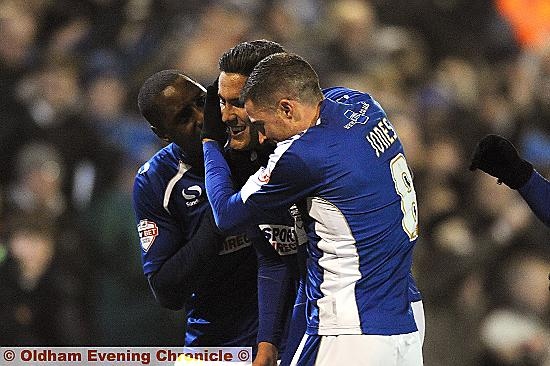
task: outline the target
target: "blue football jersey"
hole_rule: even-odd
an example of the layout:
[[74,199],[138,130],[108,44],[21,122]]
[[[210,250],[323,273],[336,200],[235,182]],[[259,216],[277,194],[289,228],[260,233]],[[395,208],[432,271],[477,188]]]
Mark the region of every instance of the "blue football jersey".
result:
[[320,117],[316,125],[306,131],[279,143],[266,168],[250,178],[240,192],[234,194],[227,177],[228,168],[218,148],[212,143],[204,144],[206,170],[206,185],[218,226],[227,229],[237,227],[257,217],[268,217],[288,208],[295,202],[299,203],[308,237],[307,284],[307,333],[323,335],[354,334],[376,334],[385,335],[409,333],[417,330],[410,304],[411,267],[413,250],[418,234],[417,201],[411,174],[398,136],[382,108],[370,95],[345,88],[332,88],[324,91],[326,98],[322,103]]
[[[188,163],[183,151],[174,143],[162,149],[139,169],[134,185],[134,205],[142,252],[143,270],[146,276],[156,272],[164,262],[186,244],[196,231],[201,219],[210,209],[204,186],[204,176],[193,169]],[[258,321],[256,276],[257,272],[256,255],[246,235],[233,235],[225,239],[215,260],[214,271],[200,274],[200,282],[185,303],[187,316],[186,346],[255,346]]]

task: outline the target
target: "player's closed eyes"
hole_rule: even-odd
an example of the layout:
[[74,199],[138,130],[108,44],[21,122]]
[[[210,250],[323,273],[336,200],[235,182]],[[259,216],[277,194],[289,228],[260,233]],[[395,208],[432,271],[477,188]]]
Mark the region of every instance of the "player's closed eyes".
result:
[[238,99],[232,100],[231,103],[234,107],[239,108],[244,108],[244,103],[240,98]]
[[205,103],[205,94],[199,94],[195,99],[193,103],[188,105],[181,110],[175,119],[179,122],[177,123],[182,123],[184,124],[188,122],[191,117],[193,113],[193,109],[194,107],[203,108]]
[[236,108],[244,108],[244,102],[239,98],[234,99],[226,100],[221,97],[220,98],[220,105],[221,109],[225,108],[226,106],[226,104],[228,104]]
[[180,123],[184,124],[188,122],[193,112],[192,106],[190,105],[188,105],[182,109],[179,113],[176,118],[177,122]]

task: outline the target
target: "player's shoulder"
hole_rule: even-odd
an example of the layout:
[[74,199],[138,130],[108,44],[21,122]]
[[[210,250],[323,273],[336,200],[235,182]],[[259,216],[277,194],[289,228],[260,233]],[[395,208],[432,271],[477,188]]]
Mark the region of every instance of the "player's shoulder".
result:
[[336,105],[338,105],[342,108],[348,108],[351,106],[358,105],[359,107],[365,103],[373,105],[377,108],[382,109],[381,105],[379,104],[371,94],[353,89],[337,86],[339,87],[332,87],[323,89],[323,93],[325,100],[331,102]]
[[354,125],[359,124],[364,125],[371,121],[377,121],[387,116],[382,107],[370,94],[348,88],[338,87],[328,88],[323,90],[325,97],[321,110],[321,122],[327,125],[335,124],[339,127],[344,127],[347,131]]
[[172,143],[163,148],[158,151],[146,162],[139,168],[136,175],[136,179],[145,178],[150,177],[156,175],[161,175],[167,172],[170,172],[177,169],[179,159],[178,158],[178,150],[177,145]]
[[272,171],[277,167],[280,174],[285,175],[285,180],[302,179],[316,175],[319,171],[318,167],[322,166],[328,152],[327,145],[329,142],[326,135],[316,126],[315,126],[284,141],[278,143],[276,148],[270,157],[267,167],[267,172]]
[[292,161],[303,160],[301,157],[307,157],[307,159],[311,159],[318,155],[314,154],[311,152],[324,145],[319,143],[319,136],[316,136],[315,128],[309,128],[309,129],[278,143],[274,151],[270,156],[270,162],[283,159]]
[[365,96],[369,96],[368,94],[360,91],[340,86],[336,86],[334,87],[324,88],[322,91],[325,98],[334,102],[348,104],[352,104],[358,101],[358,99],[364,98]]
[[168,181],[175,173],[178,169],[179,160],[178,156],[179,152],[177,145],[173,144],[170,144],[156,152],[152,157],[139,168],[136,174],[134,182],[134,191],[150,191],[155,189],[155,187],[160,188],[164,187]]

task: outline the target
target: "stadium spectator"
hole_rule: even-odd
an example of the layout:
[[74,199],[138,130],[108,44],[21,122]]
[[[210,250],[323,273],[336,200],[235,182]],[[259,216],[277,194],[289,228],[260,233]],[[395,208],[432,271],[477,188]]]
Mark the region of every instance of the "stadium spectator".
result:
[[87,319],[82,306],[83,283],[63,265],[63,259],[57,249],[56,233],[48,216],[40,216],[35,214],[26,216],[13,216],[7,230],[7,256],[0,264],[0,287],[2,294],[0,301],[3,309],[0,313],[2,328],[0,332],[0,342],[4,345],[50,346],[73,345],[88,345],[91,340]]
[[546,315],[550,309],[550,293],[544,281],[550,267],[550,258],[541,251],[530,249],[520,249],[512,248],[506,251],[493,261],[493,269],[489,275],[489,280],[492,286],[489,293],[491,297],[498,299],[498,306],[490,310],[480,322],[481,326],[480,333],[483,347],[480,355],[479,364],[484,366],[497,365],[507,366],[524,364],[544,366],[550,361],[550,333],[544,323]]

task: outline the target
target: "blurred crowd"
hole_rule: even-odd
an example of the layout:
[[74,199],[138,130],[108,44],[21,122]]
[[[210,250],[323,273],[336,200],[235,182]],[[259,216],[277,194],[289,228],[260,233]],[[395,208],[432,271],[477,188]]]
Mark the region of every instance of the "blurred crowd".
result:
[[1,0],[0,5],[0,77],[2,87],[0,146],[0,345],[177,345],[183,343],[183,313],[164,311],[154,301],[141,271],[140,250],[131,204],[132,181],[137,169],[162,145],[138,114],[136,98],[141,83],[154,72],[168,68],[179,69],[207,86],[217,75],[217,60],[222,53],[242,40],[271,39],[308,59],[319,74],[323,87],[342,85],[369,92],[382,104],[401,137],[413,173],[419,202],[420,232],[413,269],[424,298],[427,326],[424,354],[426,366],[493,365],[550,365],[550,297],[548,277],[550,270],[550,229],[540,224],[517,193],[484,174],[468,171],[469,159],[478,139],[492,132],[509,138],[542,175],[550,178],[550,4],[544,0],[240,0],[215,1],[201,0]]

